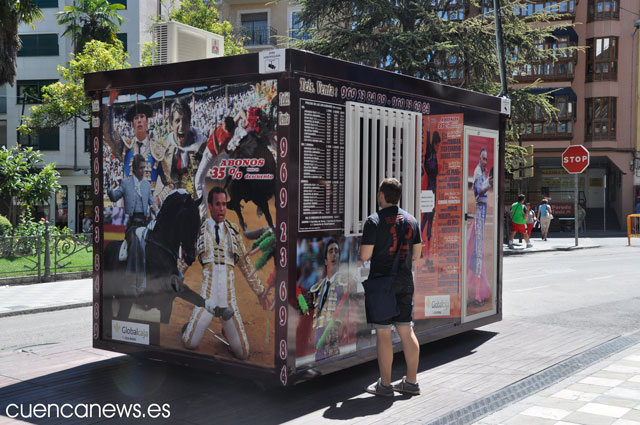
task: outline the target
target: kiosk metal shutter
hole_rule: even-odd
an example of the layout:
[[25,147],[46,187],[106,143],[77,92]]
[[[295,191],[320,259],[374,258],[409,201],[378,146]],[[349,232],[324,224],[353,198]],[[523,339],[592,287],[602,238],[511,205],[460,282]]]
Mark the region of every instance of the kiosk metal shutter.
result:
[[362,226],[367,217],[377,210],[377,191],[379,183],[383,178],[394,177],[402,183],[402,195],[399,206],[418,218],[419,214],[420,164],[422,146],[421,141],[422,135],[421,114],[412,112],[352,102],[347,102],[346,107],[345,224],[345,236],[356,236],[362,234]]

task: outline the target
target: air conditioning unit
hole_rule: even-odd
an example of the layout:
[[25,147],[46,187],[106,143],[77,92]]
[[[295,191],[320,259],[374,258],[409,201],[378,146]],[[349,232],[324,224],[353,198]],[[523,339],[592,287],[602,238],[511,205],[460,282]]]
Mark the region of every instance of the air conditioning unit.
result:
[[152,27],[153,49],[153,64],[155,65],[187,61],[201,59],[224,56],[224,40],[223,36],[199,29],[179,22],[170,21],[155,23]]

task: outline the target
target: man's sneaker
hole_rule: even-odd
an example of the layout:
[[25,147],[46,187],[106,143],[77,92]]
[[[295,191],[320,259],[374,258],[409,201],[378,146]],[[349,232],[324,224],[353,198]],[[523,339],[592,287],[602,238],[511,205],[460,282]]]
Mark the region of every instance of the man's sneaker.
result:
[[372,384],[364,390],[369,393],[380,396],[391,397],[394,395],[394,388],[390,385],[388,386],[382,385],[380,377],[377,382]]
[[514,249],[514,246],[512,242],[509,242],[508,244],[508,248],[513,249]]
[[528,248],[532,248],[533,246],[533,244],[531,243],[527,243],[526,247]]
[[403,377],[400,382],[392,386],[393,390],[400,393],[404,394],[415,395],[420,395],[420,388],[418,383],[413,384],[406,381],[406,377]]

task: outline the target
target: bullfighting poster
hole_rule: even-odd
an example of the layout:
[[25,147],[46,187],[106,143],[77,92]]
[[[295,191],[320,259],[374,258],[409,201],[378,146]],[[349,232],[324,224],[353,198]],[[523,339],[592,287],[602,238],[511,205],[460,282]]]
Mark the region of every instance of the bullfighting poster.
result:
[[495,313],[496,305],[495,252],[497,233],[497,194],[494,188],[494,182],[498,181],[496,176],[495,157],[497,150],[497,132],[479,129],[465,128],[466,144],[466,197],[465,214],[470,218],[466,222],[465,232],[466,246],[466,255],[463,259],[466,268],[465,275],[465,317]]
[[415,264],[414,269],[415,276],[414,315],[415,319],[430,318],[456,318],[461,316],[461,293],[460,289],[461,275],[461,266],[460,262],[462,230],[462,207],[463,159],[462,154],[463,114],[423,116],[422,147],[423,154],[421,172],[420,212],[421,234],[423,243],[422,256]]
[[289,323],[296,331],[296,367],[332,360],[348,355],[363,347],[370,345],[371,341],[365,340],[371,333],[366,323],[366,315],[364,307],[364,291],[362,285],[362,268],[358,261],[359,237],[333,237],[300,239],[297,243],[297,261],[296,306],[297,312]]
[[162,87],[136,92],[111,92],[102,104],[104,171],[104,328],[107,339],[191,352],[220,359],[266,366],[274,365],[274,278],[275,173],[277,106],[277,85],[275,79],[258,82],[173,89]]

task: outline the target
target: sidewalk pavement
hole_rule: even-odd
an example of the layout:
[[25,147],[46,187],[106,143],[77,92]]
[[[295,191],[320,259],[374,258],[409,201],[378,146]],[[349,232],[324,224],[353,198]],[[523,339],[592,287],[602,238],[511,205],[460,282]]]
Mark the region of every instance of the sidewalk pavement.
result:
[[10,316],[81,307],[92,305],[92,279],[74,280],[22,285],[6,285],[0,287],[0,318]]
[[494,425],[498,424],[511,425],[570,425],[574,424],[603,425],[640,425],[640,344],[636,344],[579,372],[540,392],[490,415],[477,422],[476,425]]
[[578,242],[578,246],[575,246],[575,237],[554,237],[550,235],[547,241],[543,241],[538,237],[531,237],[530,240],[534,246],[530,248],[526,248],[526,243],[524,239],[519,244],[518,237],[514,238],[514,249],[509,248],[507,244],[503,244],[503,256],[531,253],[536,252],[565,251],[579,249],[596,248],[600,246],[597,238],[585,237],[579,237]]

